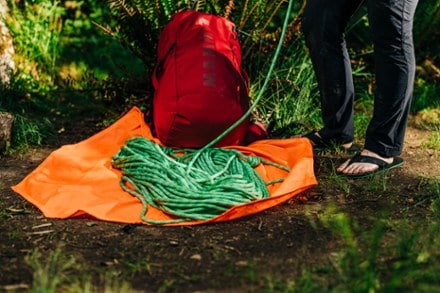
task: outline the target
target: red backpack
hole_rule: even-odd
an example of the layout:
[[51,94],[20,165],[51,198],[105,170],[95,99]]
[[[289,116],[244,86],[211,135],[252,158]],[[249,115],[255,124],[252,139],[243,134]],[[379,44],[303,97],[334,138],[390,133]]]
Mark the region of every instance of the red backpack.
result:
[[[157,49],[158,61],[153,73],[153,84],[155,92],[152,103],[152,120],[155,134],[165,146],[176,147],[200,148],[212,141],[246,113],[249,108],[249,79],[242,67],[241,60],[241,49],[234,23],[222,17],[197,11],[185,11],[174,14],[161,33]],[[236,145],[243,144],[250,121],[248,118],[221,140],[215,146]]]

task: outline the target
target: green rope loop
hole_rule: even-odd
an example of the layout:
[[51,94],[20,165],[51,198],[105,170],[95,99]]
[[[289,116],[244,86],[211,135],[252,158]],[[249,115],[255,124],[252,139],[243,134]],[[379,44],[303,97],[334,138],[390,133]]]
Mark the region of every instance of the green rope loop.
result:
[[[210,148],[201,153],[197,151],[185,150],[183,155],[179,156],[179,150],[160,146],[152,141],[142,137],[135,137],[126,141],[126,143],[112,159],[112,163],[115,168],[121,169],[122,175],[120,184],[123,189],[140,200],[143,205],[141,216],[143,221],[153,224],[166,224],[192,220],[207,220],[217,216],[235,206],[268,197],[269,193],[265,183],[254,168],[262,162],[261,158],[254,156],[247,156],[234,149]],[[150,205],[178,218],[168,221],[155,221],[146,217],[147,210]],[[280,182],[282,178],[268,183]]]

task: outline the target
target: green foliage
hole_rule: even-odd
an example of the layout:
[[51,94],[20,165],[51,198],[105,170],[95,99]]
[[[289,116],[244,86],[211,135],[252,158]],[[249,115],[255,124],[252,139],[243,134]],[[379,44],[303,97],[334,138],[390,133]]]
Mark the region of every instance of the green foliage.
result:
[[27,262],[31,267],[33,271],[33,277],[32,292],[39,292],[43,293],[57,292],[57,288],[62,282],[64,277],[64,273],[73,266],[75,262],[74,258],[65,256],[59,248],[54,251],[43,261],[43,257],[38,249],[35,249],[26,259]]
[[430,81],[429,79],[417,78],[415,82],[415,89],[411,108],[412,112],[417,112],[429,108],[436,108],[440,109],[440,99],[438,98],[440,95],[440,84],[434,81]]
[[[303,41],[299,41],[285,48],[282,53],[272,77],[268,88],[264,94],[263,98],[257,107],[254,115],[256,119],[272,126],[274,136],[281,137],[289,137],[315,127],[320,121],[319,100],[313,70]],[[250,78],[253,80],[251,91],[251,98],[258,95],[270,61],[266,57],[266,62],[260,64],[263,68],[250,71],[260,73]]]
[[12,143],[14,149],[19,151],[26,150],[29,146],[34,145],[41,145],[44,135],[46,131],[50,126],[50,122],[46,120],[36,122],[22,115],[16,114],[14,123],[13,132],[14,133]]
[[106,35],[100,26],[110,27],[115,24],[111,19],[111,14],[105,2],[101,1],[90,1],[78,2],[70,1],[65,4],[66,13],[63,30],[62,39],[64,46],[60,56],[59,71],[60,79],[75,83],[75,86],[84,89],[94,85],[93,81],[101,81],[110,78],[119,78],[117,79],[129,78],[133,79],[133,76],[143,76],[144,70],[142,62],[135,57],[127,50],[125,50],[119,42],[110,36]]
[[33,79],[41,81],[42,85],[53,86],[56,74],[56,62],[61,50],[62,44],[60,39],[62,27],[62,17],[66,11],[55,2],[43,1],[39,3],[35,3],[24,1],[22,8],[18,7],[15,1],[11,1],[11,12],[7,18],[7,23],[10,30],[14,37],[19,65],[22,70],[20,72],[20,77],[24,79]]
[[[281,27],[285,17],[287,1],[274,1],[249,0],[245,1],[239,1],[235,2],[234,10],[231,15],[231,19],[237,24],[239,30],[242,34],[242,46],[243,50],[244,64],[251,64],[260,59],[265,60],[268,54],[273,53],[281,33]],[[300,33],[299,29],[300,20],[300,16],[304,8],[305,1],[294,1],[293,5],[292,14],[289,18],[288,31],[286,35],[285,44],[290,45],[294,44],[299,39]]]
[[[109,27],[102,27],[106,32],[116,38],[122,45],[130,50],[143,61],[147,68],[152,69],[155,63],[155,54],[152,54],[157,46],[160,29],[169,19],[173,13],[184,7],[183,1],[149,1],[127,0],[107,0],[112,15],[116,24],[113,28]],[[187,4],[184,8],[188,8]]]
[[60,244],[54,251],[50,251],[48,255],[45,255],[37,248],[27,255],[25,260],[32,270],[33,278],[31,292],[40,293],[63,292],[99,292],[103,290],[103,292],[137,292],[125,281],[121,279],[119,272],[109,271],[105,272],[105,275],[101,276],[103,281],[102,288],[94,284],[89,275],[83,276],[78,276],[72,272],[80,267],[74,257],[67,256],[63,250]]
[[440,218],[440,181],[438,180],[434,180],[431,184],[431,189],[432,194],[434,194],[432,203],[431,204],[431,208],[433,212],[435,219],[439,220]]
[[433,41],[440,39],[440,2],[436,0],[431,0],[429,1],[419,1],[418,6],[416,12],[414,26],[414,35],[415,45],[417,49],[417,53],[419,60],[428,56],[436,58],[438,63],[438,55],[436,56],[431,53],[440,51],[440,45],[438,41]]
[[[16,71],[8,85],[0,87],[0,110],[10,112],[16,116],[11,152],[25,149],[29,145],[39,144],[47,140],[54,128],[50,125],[55,121],[60,124],[60,118],[77,117],[78,113],[83,114],[79,108],[86,108],[108,112],[112,112],[111,108],[127,109],[131,103],[138,102],[147,95],[147,88],[141,86],[146,83],[145,69],[141,62],[114,39],[106,35],[92,22],[100,22],[111,17],[105,2],[93,1],[80,2],[40,0],[41,1],[13,1],[10,5],[10,12],[7,16],[6,23],[14,38]],[[110,111],[106,110],[105,104],[110,107]]]
[[435,150],[440,151],[440,126],[435,127],[433,130],[429,135],[427,139],[427,140],[422,143],[422,146]]
[[[146,101],[151,95],[150,77],[156,61],[156,47],[160,32],[173,13],[191,8],[192,0],[173,1],[169,0],[141,1],[137,0],[77,1],[61,1],[40,0],[36,1],[13,1],[7,23],[13,33],[17,54],[17,73],[9,90],[0,89],[2,93],[15,93],[9,100],[0,104],[1,109],[25,114],[21,116],[38,126],[34,132],[40,132],[48,121],[36,121],[26,114],[37,110],[37,117],[49,117],[59,105],[75,103],[77,108],[94,106],[96,110],[107,107],[112,113],[125,110],[133,105],[147,107]],[[321,127],[319,96],[313,70],[300,32],[301,16],[306,0],[295,1],[281,57],[269,85],[254,114],[254,119],[267,123],[271,123],[276,136],[286,137]],[[280,35],[282,23],[286,14],[287,1],[247,0],[243,1],[221,0],[199,1],[195,9],[225,16],[237,24],[243,49],[243,64],[251,76],[252,98],[258,94]],[[356,127],[356,137],[362,137],[371,116],[374,82],[371,38],[369,34],[366,10],[362,7],[350,21],[347,36],[351,55],[357,94],[355,123]],[[418,60],[428,60],[436,69],[438,42],[432,41],[438,39],[439,11],[439,1],[421,1],[418,6],[414,28]],[[417,112],[427,108],[438,108],[439,89],[437,79],[429,71],[419,72],[416,81],[412,111]],[[42,141],[46,137],[42,132],[38,139],[30,139],[22,141]],[[74,110],[66,108],[67,113]]]
[[30,145],[40,145],[45,137],[49,134],[52,128],[52,123],[47,119],[46,114],[48,110],[45,104],[37,103],[44,98],[44,91],[39,92],[40,89],[39,84],[32,79],[19,79],[13,77],[9,86],[5,87],[0,87],[0,111],[10,112],[14,114],[13,134],[11,144],[11,148],[7,148],[9,153],[26,150]]
[[[426,219],[431,224],[427,227],[419,226],[404,219],[393,221],[388,220],[387,215],[382,215],[375,221],[370,229],[361,228],[356,222],[334,206],[330,206],[326,212],[320,216],[321,223],[336,235],[337,235],[344,247],[330,259],[330,266],[326,269],[313,268],[312,283],[319,282],[320,288],[327,287],[329,292],[394,292],[400,290],[419,292],[423,291],[430,292],[439,290],[439,273],[440,268],[438,264],[440,247],[438,208],[439,194],[437,181],[437,190],[428,196],[432,199],[433,214]],[[306,270],[305,275],[311,275]],[[301,291],[301,287],[296,289]]]

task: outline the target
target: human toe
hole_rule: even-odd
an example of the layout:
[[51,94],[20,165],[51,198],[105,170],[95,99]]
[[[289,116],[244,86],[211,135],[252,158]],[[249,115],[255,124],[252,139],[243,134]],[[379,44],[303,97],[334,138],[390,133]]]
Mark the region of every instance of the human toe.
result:
[[350,160],[351,159],[347,160],[343,163],[336,169],[337,171],[337,172],[341,173],[349,166]]

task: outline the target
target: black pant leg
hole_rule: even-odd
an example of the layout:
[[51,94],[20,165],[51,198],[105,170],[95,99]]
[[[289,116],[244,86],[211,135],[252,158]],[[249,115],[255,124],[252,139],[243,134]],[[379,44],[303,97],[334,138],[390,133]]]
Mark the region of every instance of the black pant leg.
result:
[[374,52],[376,71],[376,90],[374,102],[374,112],[366,134],[365,148],[375,152],[384,157],[399,155],[402,149],[413,88],[415,69],[415,58],[412,33],[413,19],[418,0],[367,0],[369,20],[374,44]]
[[308,0],[306,6],[303,17],[302,28],[316,75],[321,98],[321,108],[324,127],[319,132],[322,137],[326,140],[332,140],[336,142],[343,143],[352,141],[354,136],[353,115],[354,90],[350,60],[347,50],[344,35],[345,29],[350,18],[364,0]]

